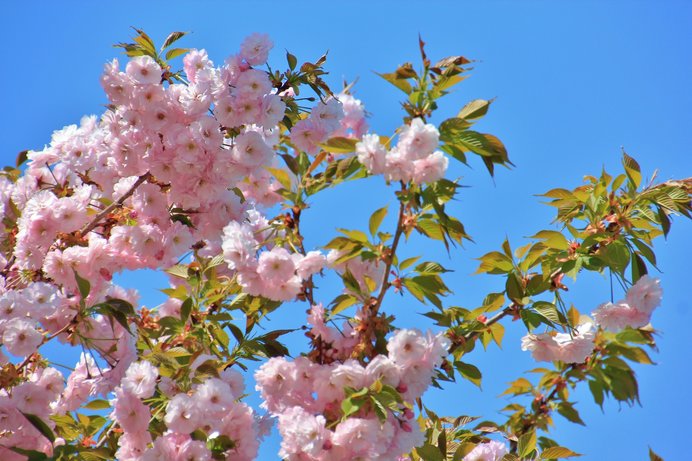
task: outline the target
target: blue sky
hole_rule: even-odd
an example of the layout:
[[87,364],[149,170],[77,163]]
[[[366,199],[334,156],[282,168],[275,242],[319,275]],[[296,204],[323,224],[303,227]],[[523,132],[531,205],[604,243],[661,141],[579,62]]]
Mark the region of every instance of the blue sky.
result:
[[[478,61],[470,78],[442,103],[436,122],[453,115],[468,100],[498,98],[477,129],[495,134],[505,142],[516,169],[500,169],[493,182],[478,161],[470,168],[454,165],[448,173],[467,185],[453,209],[476,242],[448,254],[415,238],[403,250],[408,254],[425,254],[456,270],[446,279],[455,292],[449,304],[476,307],[487,292],[502,290],[500,278],[471,275],[477,265],[473,259],[498,246],[507,235],[515,247],[552,220],[552,209],[541,204],[537,194],[554,187],[579,186],[583,175],[618,170],[621,146],[637,159],[648,176],[656,169],[661,180],[692,175],[690,148],[692,141],[692,2],[627,1],[501,2],[345,2],[332,6],[327,2],[157,2],[6,2],[0,21],[2,104],[0,115],[0,161],[11,164],[19,150],[40,148],[49,141],[51,131],[79,121],[83,114],[101,113],[106,100],[98,81],[104,63],[121,54],[111,44],[131,38],[130,26],[142,27],[159,42],[172,30],[192,31],[182,45],[206,49],[217,64],[236,51],[243,37],[254,31],[270,33],[276,45],[269,61],[283,65],[285,48],[304,60],[313,60],[329,48],[330,84],[359,78],[356,93],[366,104],[373,130],[387,135],[401,123],[397,91],[373,73],[389,71],[405,61],[417,61],[417,33],[421,33],[433,58],[460,54]],[[692,312],[688,296],[691,223],[676,219],[669,240],[656,242],[665,296],[663,305],[654,315],[653,324],[660,332],[656,367],[636,367],[643,407],[621,408],[610,402],[602,414],[585,389],[573,393],[587,427],[576,426],[556,416],[555,439],[590,459],[645,459],[648,445],[668,460],[683,459],[692,418],[692,396],[689,392]],[[495,418],[506,401],[498,397],[506,383],[534,365],[530,357],[518,349],[523,326],[509,322],[503,351],[491,347],[488,353],[475,352],[468,358],[485,372],[482,392],[465,382],[448,388],[446,393],[430,392],[430,406],[441,411]],[[309,247],[326,243],[336,227],[365,228],[370,212],[395,200],[377,177],[324,194],[304,215]],[[583,277],[570,287],[569,299],[584,313],[609,298],[609,285],[605,277]],[[388,308],[399,316],[401,326],[412,325],[422,308],[406,298],[389,297]],[[121,283],[142,288],[143,302],[151,306],[161,300],[155,290],[164,282],[154,277],[145,278],[147,287],[126,276]],[[262,450],[261,460],[276,459],[274,438]],[[274,326],[298,317],[295,312],[273,319]],[[330,284],[325,281],[325,303],[328,299]]]

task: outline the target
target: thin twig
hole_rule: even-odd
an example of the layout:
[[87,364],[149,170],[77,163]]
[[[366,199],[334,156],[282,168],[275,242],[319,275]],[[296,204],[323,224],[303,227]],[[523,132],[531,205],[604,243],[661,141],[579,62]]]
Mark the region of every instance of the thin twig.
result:
[[102,219],[115,209],[121,207],[126,200],[132,195],[139,186],[151,178],[151,174],[148,172],[138,178],[128,191],[123,194],[119,199],[101,211],[91,222],[86,225],[79,231],[82,236],[85,235],[96,227]]
[[[400,205],[396,230],[390,251],[390,253],[387,258],[383,278],[381,284],[380,291],[372,308],[372,315],[375,316],[378,312],[379,308],[390,285],[389,278],[390,273],[401,236],[403,233],[403,225],[405,209],[405,204],[400,200]],[[402,190],[404,186],[402,182]]]

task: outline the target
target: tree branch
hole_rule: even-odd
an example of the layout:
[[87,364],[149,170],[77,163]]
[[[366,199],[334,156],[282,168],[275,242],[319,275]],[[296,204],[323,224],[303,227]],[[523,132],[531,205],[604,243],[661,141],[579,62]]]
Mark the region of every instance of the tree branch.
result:
[[151,178],[151,174],[148,172],[138,178],[128,191],[123,194],[119,199],[104,209],[90,222],[82,228],[79,232],[81,236],[85,235],[96,227],[97,227],[101,220],[115,209],[121,207],[126,200],[131,196],[139,186]]
[[[403,233],[403,225],[405,209],[405,204],[401,200],[399,210],[397,225],[392,245],[390,248],[390,254],[387,256],[385,269],[379,293],[372,307],[372,316],[377,315],[385,295],[390,285],[389,282],[389,276],[396,252],[401,236]],[[402,182],[402,190],[406,187]]]

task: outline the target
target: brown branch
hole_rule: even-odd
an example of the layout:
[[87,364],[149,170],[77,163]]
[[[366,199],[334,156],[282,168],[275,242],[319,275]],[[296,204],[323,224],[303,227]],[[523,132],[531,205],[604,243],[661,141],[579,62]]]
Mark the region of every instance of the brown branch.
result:
[[[48,336],[44,336],[41,342],[37,347],[37,349],[51,340],[63,333],[67,331],[70,327],[74,326],[77,321],[78,316],[76,316],[56,332]],[[21,370],[28,365],[34,355],[35,354],[31,354],[26,357],[24,361],[19,364],[16,369]]]
[[[304,244],[304,238],[300,231],[300,220],[302,212],[301,208],[295,205],[291,210],[292,217],[291,218],[292,222],[291,224],[298,243],[297,249],[304,257],[307,253]],[[309,311],[315,303],[313,289],[313,277],[311,274],[305,284],[305,297],[310,306]]]
[[104,209],[89,223],[82,228],[79,232],[81,236],[85,235],[96,227],[97,227],[101,220],[115,209],[121,207],[126,200],[131,196],[139,186],[151,178],[151,174],[148,172],[138,178],[128,191],[123,194],[119,199]]
[[[488,320],[484,324],[486,328],[496,323],[508,315],[516,311],[516,309],[514,305],[507,307]],[[464,340],[468,341],[474,339],[480,335],[483,330],[478,330],[467,333],[463,336]]]
[[[386,259],[386,265],[379,293],[374,304],[372,306],[372,316],[376,316],[383,301],[385,295],[390,285],[389,278],[390,273],[401,236],[403,233],[403,225],[405,210],[405,205],[403,201],[400,201],[400,205],[396,230],[392,244],[390,248],[389,254]],[[405,186],[402,182],[402,191]]]

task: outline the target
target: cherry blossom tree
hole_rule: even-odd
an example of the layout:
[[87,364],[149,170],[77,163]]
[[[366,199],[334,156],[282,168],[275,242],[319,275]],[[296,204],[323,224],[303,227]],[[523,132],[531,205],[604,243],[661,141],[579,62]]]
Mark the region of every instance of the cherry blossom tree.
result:
[[[252,34],[222,64],[214,64],[203,49],[177,48],[184,33],[174,31],[159,48],[145,32],[137,29],[133,42],[119,44],[128,58],[107,63],[101,81],[109,102],[105,112],[54,132],[49,147],[19,153],[16,166],[5,168],[0,179],[0,207],[3,233],[0,245],[0,458],[4,460],[252,460],[272,424],[281,436],[280,458],[290,460],[549,460],[578,455],[549,437],[555,413],[582,424],[569,390],[587,385],[599,406],[607,398],[630,404],[638,401],[638,386],[632,363],[652,364],[646,349],[655,348],[652,316],[662,300],[661,282],[647,272],[657,265],[652,240],[671,231],[671,215],[690,217],[692,180],[646,181],[635,159],[622,152],[623,173],[587,176],[582,186],[549,190],[544,196],[555,210],[559,229],[538,229],[527,245],[514,248],[507,240],[481,258],[478,272],[500,276],[503,290],[487,294],[476,310],[453,306],[439,255],[469,239],[463,224],[448,212],[448,203],[461,193],[460,184],[445,177],[449,162],[482,163],[492,177],[496,168],[513,166],[501,140],[474,127],[488,111],[492,101],[475,99],[437,126],[429,122],[441,98],[464,79],[471,61],[459,55],[432,61],[420,40],[420,65],[405,64],[381,77],[404,93],[402,123],[394,133],[376,134],[369,129],[365,107],[348,85],[337,91],[324,82],[326,56],[304,64],[288,52],[285,64],[266,64],[273,41],[265,34]],[[466,415],[439,415],[424,404],[425,390],[463,379],[479,385],[483,373],[465,357],[478,346],[501,345],[507,321],[527,332],[520,346],[542,364],[532,380],[520,376],[505,392],[514,398],[503,421],[478,421]],[[315,195],[366,176],[386,183],[398,206],[373,210],[366,230],[342,229],[323,247],[314,247],[300,225]],[[586,272],[607,273],[623,289],[624,299],[578,309],[570,304],[566,282]],[[152,310],[138,304],[138,292],[114,284],[114,274],[143,269],[164,271],[170,278],[166,301]],[[267,330],[266,316],[282,308],[305,316],[305,349],[290,351],[281,340],[290,330]],[[426,331],[398,323],[394,293],[406,294],[402,302],[422,304],[435,329]],[[50,342],[82,350],[80,361],[65,375],[41,348]],[[403,259],[400,251],[414,233],[439,244],[440,253]],[[249,387],[256,387],[264,401],[259,409],[244,403]],[[341,282],[337,293],[320,288],[321,281],[331,275]],[[382,228],[387,213],[397,216],[393,229]],[[262,363],[252,375],[246,372],[253,361]]]

